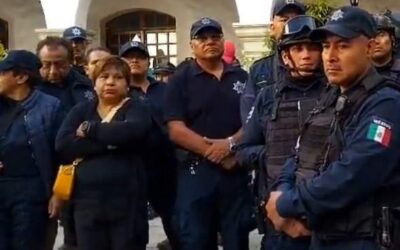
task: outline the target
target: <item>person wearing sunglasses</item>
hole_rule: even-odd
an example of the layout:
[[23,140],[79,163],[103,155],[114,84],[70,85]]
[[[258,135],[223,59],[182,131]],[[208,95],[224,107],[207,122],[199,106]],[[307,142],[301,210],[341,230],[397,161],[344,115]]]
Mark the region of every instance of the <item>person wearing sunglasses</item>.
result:
[[[237,148],[237,155],[241,164],[248,169],[256,169],[259,174],[258,179],[257,192],[259,196],[259,212],[264,212],[265,201],[277,178],[287,158],[291,156],[292,150],[295,146],[300,129],[305,122],[308,115],[316,103],[319,96],[327,84],[321,69],[321,45],[310,40],[309,33],[317,27],[317,21],[311,16],[300,15],[289,20],[285,26],[282,38],[278,45],[278,50],[285,68],[285,72],[279,82],[264,88],[256,99],[254,111],[244,129],[244,136]],[[269,222],[259,226],[265,228],[264,250],[270,250],[293,249],[300,250],[309,248],[309,237],[301,237],[297,239],[292,239],[286,235],[276,232],[271,223]],[[266,222],[265,214],[261,221]]]
[[174,210],[173,222],[176,229],[179,243],[178,250],[204,250],[217,249],[217,232],[221,232],[224,249],[235,250],[247,250],[249,243],[248,237],[251,226],[251,210],[252,203],[248,187],[248,177],[247,170],[238,167],[234,154],[235,144],[241,138],[240,97],[246,79],[237,67],[227,64],[223,60],[224,43],[222,26],[216,21],[205,17],[195,22],[192,26],[190,33],[192,51],[195,59],[188,62],[172,76],[167,87],[165,102],[165,120],[168,126],[170,139],[179,147],[178,185]]

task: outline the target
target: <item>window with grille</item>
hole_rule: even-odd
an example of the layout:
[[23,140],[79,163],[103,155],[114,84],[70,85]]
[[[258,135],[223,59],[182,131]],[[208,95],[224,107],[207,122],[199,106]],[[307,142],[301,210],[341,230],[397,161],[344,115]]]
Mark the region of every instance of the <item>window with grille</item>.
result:
[[175,18],[169,15],[153,11],[142,10],[121,15],[107,22],[106,27],[106,45],[114,54],[118,54],[119,48],[125,43],[132,40],[135,36],[137,37],[148,46],[149,53],[151,58],[150,62],[152,67],[156,64],[161,62],[170,61],[176,65],[177,61],[177,50],[176,27],[176,23]]

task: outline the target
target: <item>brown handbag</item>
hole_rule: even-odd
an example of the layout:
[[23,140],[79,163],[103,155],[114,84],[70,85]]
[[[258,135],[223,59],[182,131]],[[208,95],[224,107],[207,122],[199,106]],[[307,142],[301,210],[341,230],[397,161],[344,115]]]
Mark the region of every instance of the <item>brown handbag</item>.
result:
[[[61,165],[59,168],[53,188],[53,194],[60,199],[66,201],[70,200],[72,194],[74,182],[75,174],[76,167],[78,167],[79,163],[83,161],[83,158],[77,158],[71,163],[73,164]],[[110,122],[117,112],[124,104],[130,98],[125,98],[121,103],[112,109],[110,111],[102,120],[102,123],[106,123]]]

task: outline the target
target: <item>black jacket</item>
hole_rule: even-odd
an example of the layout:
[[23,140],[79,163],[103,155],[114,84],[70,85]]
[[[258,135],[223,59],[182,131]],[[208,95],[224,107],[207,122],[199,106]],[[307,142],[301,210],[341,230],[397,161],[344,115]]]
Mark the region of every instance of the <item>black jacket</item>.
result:
[[[143,175],[143,153],[146,149],[146,140],[150,132],[152,124],[150,115],[147,108],[140,100],[130,100],[118,111],[110,123],[101,123],[101,119],[96,110],[97,106],[97,102],[87,102],[79,104],[72,109],[63,123],[56,138],[56,149],[60,154],[61,159],[66,163],[70,163],[77,158],[85,158],[78,166],[75,185],[75,198],[89,198],[89,196],[102,197],[105,195],[110,195],[114,197],[120,195],[132,194],[132,192],[145,192],[145,181]],[[85,121],[89,121],[90,127],[88,134],[86,138],[77,138],[76,131],[80,124]]]
[[91,81],[86,77],[78,72],[76,69],[72,68],[67,76],[62,83],[56,85],[45,81],[38,85],[36,88],[43,92],[59,99],[65,112],[69,112],[75,105],[81,102],[90,101],[97,99],[96,98]]

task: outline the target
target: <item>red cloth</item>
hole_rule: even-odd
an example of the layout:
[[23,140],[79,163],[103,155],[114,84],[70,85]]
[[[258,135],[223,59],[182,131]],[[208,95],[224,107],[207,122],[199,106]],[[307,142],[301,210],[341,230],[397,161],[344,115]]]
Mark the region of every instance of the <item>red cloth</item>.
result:
[[223,59],[226,63],[231,64],[235,61],[236,57],[235,56],[236,49],[234,43],[232,41],[226,40],[224,44],[224,52]]

